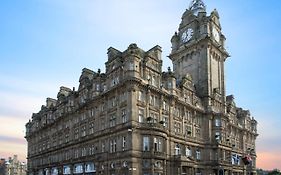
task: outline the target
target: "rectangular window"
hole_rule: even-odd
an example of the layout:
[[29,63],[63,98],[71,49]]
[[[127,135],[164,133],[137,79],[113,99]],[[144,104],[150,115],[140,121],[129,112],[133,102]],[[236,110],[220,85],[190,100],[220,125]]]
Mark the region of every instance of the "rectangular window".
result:
[[139,91],[138,94],[138,100],[142,102],[146,101],[145,100],[145,95],[143,91]]
[[81,152],[82,157],[86,156],[87,154],[87,150],[85,146],[83,149],[82,147],[82,154]]
[[71,174],[71,170],[70,166],[63,166],[63,174],[66,175]]
[[159,100],[155,95],[151,95],[149,101],[150,105],[153,106],[159,106]]
[[119,82],[119,77],[117,75],[115,78],[115,84],[118,84]]
[[175,144],[175,155],[181,155],[181,149],[179,144]]
[[116,139],[112,139],[114,140],[110,140],[110,153],[113,153],[117,151],[117,144]]
[[152,84],[153,86],[157,86],[157,80],[155,76],[152,76]]
[[73,169],[74,172],[72,173],[77,174],[83,173],[83,164],[75,164],[74,167],[74,171]]
[[186,155],[187,157],[191,157],[192,156],[192,152],[190,148],[186,146]]
[[86,125],[82,126],[81,132],[81,136],[84,137],[86,136],[86,126],[84,126]]
[[93,134],[94,132],[94,126],[95,128],[94,123],[95,125],[94,121],[93,121],[89,123],[89,134]]
[[74,157],[77,158],[79,157],[79,149],[75,149],[74,153]]
[[175,122],[174,127],[175,134],[176,133],[180,133],[181,131],[181,124],[179,122]]
[[196,137],[200,138],[201,136],[201,129],[200,128],[196,128],[195,131]]
[[115,80],[114,77],[111,81],[111,84],[110,84],[112,88],[115,84]]
[[185,135],[188,136],[192,136],[192,126],[190,125],[185,125]]
[[102,104],[101,105],[101,110],[102,112],[106,110],[106,104],[104,103]]
[[147,78],[147,80],[150,85],[151,83],[151,77],[148,73]]
[[94,145],[90,145],[88,149],[89,149],[89,153],[87,154],[91,155],[94,155],[95,148]]
[[95,109],[91,109],[93,110],[90,110],[90,117],[94,117],[95,115]]
[[110,147],[109,145],[110,149],[110,153],[114,152],[113,151],[113,140],[110,140]]
[[155,102],[155,98],[152,94],[150,97],[150,102],[149,100],[150,105],[154,106]]
[[127,94],[128,93],[124,92],[120,95],[120,102],[123,102],[127,100]]
[[139,113],[138,118],[139,122],[142,123],[144,122],[144,109],[139,109]]
[[79,137],[79,128],[75,128],[74,131],[74,139],[78,139]]
[[94,163],[86,163],[85,166],[85,172],[87,173],[96,172],[96,168]]
[[220,132],[215,132],[215,138],[218,142],[221,138]]
[[148,136],[144,136],[143,139],[143,151],[149,151],[150,150],[149,147],[149,137]]
[[198,150],[196,152],[196,158],[197,160],[201,160],[201,152],[202,151]]
[[180,115],[180,108],[179,107],[175,107],[174,110],[174,115],[175,117],[179,117]]
[[221,125],[221,120],[219,119],[215,119],[215,125],[216,127],[220,127]]
[[116,152],[117,150],[117,142],[115,138],[113,141],[113,152]]
[[96,91],[100,91],[100,84],[97,84],[96,87]]
[[116,126],[116,115],[114,114],[112,115],[111,115],[109,123],[110,127],[112,127]]
[[147,119],[148,123],[157,123],[158,121],[158,115],[156,113],[150,112],[150,114],[148,118]]
[[126,123],[128,120],[127,114],[126,113],[126,109],[122,109],[121,113],[122,119],[122,123]]
[[106,127],[105,118],[101,118],[101,130],[104,130]]
[[162,122],[164,127],[168,128],[168,124],[169,120],[168,122],[168,116],[163,116],[162,118]]
[[231,157],[232,166],[233,165],[240,165],[240,162],[241,156],[240,156],[237,154],[233,153]]
[[83,121],[87,119],[87,117],[86,113],[82,113],[81,116],[81,121]]
[[172,89],[173,88],[173,84],[172,81],[169,81],[168,84],[168,89]]
[[[65,143],[68,143],[70,140],[70,135],[68,131],[66,134],[65,132]],[[47,149],[49,146],[49,144],[47,140]]]
[[185,122],[186,121],[191,122],[191,112],[189,110],[185,110],[184,115]]
[[156,138],[155,136],[154,141],[154,151],[158,152],[162,152],[163,150],[162,145],[163,147],[162,139],[160,138]]
[[114,96],[111,100],[111,107],[113,107],[117,106],[117,98],[115,97]]
[[135,70],[135,64],[133,62],[129,62],[129,70]]
[[105,152],[105,143],[103,141],[101,144],[101,151],[104,152]]
[[154,113],[152,113],[153,123],[158,123],[158,114]]
[[122,150],[124,151],[126,148],[126,137],[124,135],[122,138]]
[[167,102],[165,101],[163,101],[163,102],[162,106],[163,104],[163,109],[164,111],[168,111],[169,108]]

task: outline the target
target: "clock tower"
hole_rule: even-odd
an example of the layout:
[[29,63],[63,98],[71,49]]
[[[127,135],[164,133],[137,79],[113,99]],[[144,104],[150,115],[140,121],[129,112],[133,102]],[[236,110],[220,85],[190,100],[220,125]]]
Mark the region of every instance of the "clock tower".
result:
[[188,8],[184,13],[180,24],[178,30],[171,39],[172,47],[171,53],[169,57],[172,61],[175,74],[178,82],[187,76],[191,76],[198,96],[202,98],[206,105],[211,105],[212,99],[216,98],[223,105],[225,101],[225,89],[224,66],[225,61],[229,55],[225,49],[225,38],[221,31],[221,26],[219,20],[219,15],[217,11],[213,10],[210,15],[207,15],[206,10],[206,6],[202,0],[193,0]]

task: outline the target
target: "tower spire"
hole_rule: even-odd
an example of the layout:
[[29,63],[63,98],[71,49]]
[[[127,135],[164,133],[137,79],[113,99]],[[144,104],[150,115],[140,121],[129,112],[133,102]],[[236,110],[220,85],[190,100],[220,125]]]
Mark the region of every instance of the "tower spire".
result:
[[190,4],[189,9],[190,10],[194,13],[192,14],[198,15],[199,12],[206,12],[206,6],[203,1],[204,0],[192,0]]

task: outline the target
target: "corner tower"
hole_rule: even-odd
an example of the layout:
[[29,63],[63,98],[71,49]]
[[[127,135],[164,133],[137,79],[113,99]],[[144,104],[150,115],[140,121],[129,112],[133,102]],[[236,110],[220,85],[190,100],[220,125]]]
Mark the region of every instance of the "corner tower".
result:
[[188,8],[182,16],[182,20],[177,31],[171,39],[172,49],[170,56],[169,56],[172,61],[175,74],[178,81],[179,81],[188,74],[192,77],[196,90],[197,95],[203,99],[208,106],[211,105],[211,99],[215,96],[220,103],[224,105],[225,99],[224,63],[229,56],[225,48],[225,38],[221,30],[218,12],[215,10],[208,16],[206,12],[206,6],[202,0],[193,0]]

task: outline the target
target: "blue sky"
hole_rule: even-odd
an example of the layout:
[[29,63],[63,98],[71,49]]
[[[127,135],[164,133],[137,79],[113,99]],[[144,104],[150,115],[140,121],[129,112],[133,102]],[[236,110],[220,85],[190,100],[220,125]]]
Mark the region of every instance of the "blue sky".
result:
[[[183,13],[189,4],[189,0],[55,0],[12,0],[0,2],[0,58],[1,62],[0,71],[0,122],[3,127],[0,136],[0,157],[15,153],[19,154],[21,158],[25,157],[24,126],[33,112],[38,112],[40,108],[45,102],[46,97],[56,97],[60,86],[77,87],[82,68],[86,67],[95,70],[99,68],[104,69],[104,64],[107,60],[107,49],[111,46],[122,51],[126,49],[130,43],[136,43],[146,51],[158,44],[163,48],[164,70],[172,64],[167,57],[171,46],[170,41],[171,37],[178,27]],[[259,155],[259,165],[265,168],[274,168],[280,165],[281,159],[275,155],[281,154],[281,118],[279,112],[281,105],[281,72],[280,68],[281,62],[281,36],[280,32],[281,26],[281,1],[266,0],[239,0],[217,1],[205,0],[208,12],[216,8],[220,14],[223,31],[227,39],[227,48],[231,56],[226,63],[226,86],[228,94],[234,94],[237,105],[250,110],[252,114],[259,122],[259,131],[260,135],[257,142],[257,147]]]

